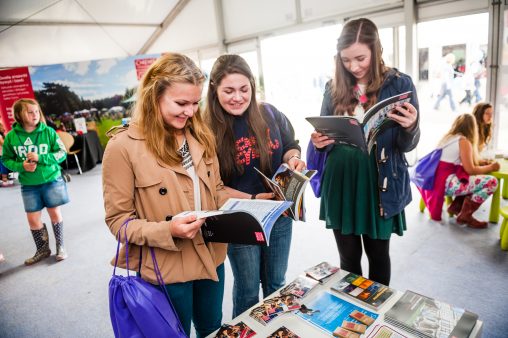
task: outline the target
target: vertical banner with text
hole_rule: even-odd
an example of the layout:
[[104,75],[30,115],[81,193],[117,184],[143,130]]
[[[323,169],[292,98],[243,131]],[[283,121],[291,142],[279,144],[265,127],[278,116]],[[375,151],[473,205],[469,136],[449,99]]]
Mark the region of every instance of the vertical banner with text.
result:
[[134,60],[136,71],[137,78],[138,82],[140,80],[151,65],[153,63],[158,59],[156,58],[139,58],[141,59],[136,59]]
[[0,70],[0,117],[5,127],[6,131],[9,131],[14,121],[14,116],[12,110],[12,106],[15,101],[21,98],[35,98],[29,72],[28,67],[22,67],[20,68],[15,68],[3,70]]

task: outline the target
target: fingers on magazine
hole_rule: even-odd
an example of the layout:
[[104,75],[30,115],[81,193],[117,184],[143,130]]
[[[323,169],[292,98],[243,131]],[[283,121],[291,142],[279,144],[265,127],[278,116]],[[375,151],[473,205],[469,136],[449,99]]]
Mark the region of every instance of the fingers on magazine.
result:
[[256,168],[255,169],[262,177],[265,188],[275,194],[275,200],[292,202],[292,204],[288,210],[288,216],[297,221],[305,221],[304,191],[311,178],[316,174],[317,170],[304,170],[300,172],[290,169],[284,162],[277,170],[271,179]]
[[347,144],[358,148],[365,152],[370,153],[378,135],[383,131],[397,125],[397,123],[388,117],[387,113],[394,111],[394,107],[401,106],[406,102],[410,102],[413,93],[409,91],[404,93],[393,96],[384,100],[380,101],[369,109],[365,114],[361,124],[354,116],[339,115],[312,117],[307,117],[306,120],[313,125],[316,131],[320,132],[335,140],[335,144]]

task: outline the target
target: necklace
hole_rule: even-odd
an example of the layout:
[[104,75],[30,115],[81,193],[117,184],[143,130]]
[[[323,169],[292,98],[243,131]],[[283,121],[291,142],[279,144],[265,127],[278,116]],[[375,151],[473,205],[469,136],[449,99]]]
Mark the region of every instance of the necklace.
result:
[[355,96],[361,105],[365,104],[367,101],[367,97],[363,89],[357,84],[356,84],[354,88],[354,90]]
[[358,101],[358,103],[354,109],[353,114],[360,122],[362,122],[365,111],[364,106],[363,106],[367,101],[367,97],[364,91],[365,87],[366,86],[361,86],[357,84],[353,87],[354,93],[355,96]]

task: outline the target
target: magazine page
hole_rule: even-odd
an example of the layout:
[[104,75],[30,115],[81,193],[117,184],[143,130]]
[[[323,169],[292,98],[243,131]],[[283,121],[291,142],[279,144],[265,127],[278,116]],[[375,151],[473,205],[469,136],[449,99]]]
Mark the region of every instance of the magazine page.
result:
[[395,125],[397,123],[388,118],[387,114],[396,107],[401,105],[405,102],[410,102],[413,93],[409,91],[404,93],[393,96],[377,103],[366,112],[363,123],[363,132],[369,154],[375,141],[376,136],[382,131]]
[[303,195],[304,190],[309,180],[307,176],[303,175],[296,171],[291,170],[286,164],[282,164],[277,170],[274,175],[272,180],[276,182],[283,192],[286,201],[292,201],[293,203],[290,208],[290,216],[295,220],[300,220],[300,216],[299,209],[301,205],[301,199]]
[[243,199],[230,198],[226,202],[219,210],[245,210],[252,214],[259,222],[262,226],[268,238],[274,223],[277,219],[286,209],[290,207],[292,203],[287,201],[261,200],[256,199],[256,200]]
[[[295,313],[304,320],[321,329],[330,334],[332,334],[337,328],[342,327],[344,321],[369,326],[373,323],[378,316],[378,314],[368,311],[360,307],[346,301],[326,291],[320,293],[312,300],[301,305],[301,309]],[[363,319],[363,322],[359,321],[357,318]]]
[[426,337],[447,337],[452,335],[458,338],[463,337],[468,337],[475,325],[478,315],[465,310],[407,290],[402,296],[385,315],[385,321],[391,324],[413,334]]
[[290,217],[297,221],[299,220],[304,221],[305,219],[303,200],[304,192],[308,182],[318,172],[315,170],[304,170],[300,172],[292,170],[284,163],[279,166],[279,167],[271,179],[269,178],[256,168],[254,168],[261,176],[265,187],[275,193],[275,200],[293,202],[292,206],[287,210]]
[[382,284],[353,273],[350,273],[340,280],[334,283],[331,287],[331,289],[355,299],[377,310],[381,306],[394,294],[394,290]]
[[334,140],[336,144],[347,144],[359,148],[366,153],[367,149],[363,129],[359,121],[355,118],[351,116],[317,116],[315,117],[306,117],[306,119],[315,129],[317,131],[325,135]]

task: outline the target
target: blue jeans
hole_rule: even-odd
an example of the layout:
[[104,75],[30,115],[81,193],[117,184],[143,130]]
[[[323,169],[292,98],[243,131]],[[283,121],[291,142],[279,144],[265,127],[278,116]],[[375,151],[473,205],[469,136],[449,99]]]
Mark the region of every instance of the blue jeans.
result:
[[292,231],[292,219],[285,217],[280,217],[275,223],[270,235],[269,242],[269,246],[263,246],[231,244],[228,245],[228,255],[234,276],[233,291],[233,317],[236,317],[252,306],[259,302],[259,285],[261,281],[264,298],[285,285],[285,276],[287,268],[290,248]]
[[190,336],[191,325],[191,321],[193,322],[196,330],[197,337],[205,337],[210,334],[221,326],[222,316],[222,304],[224,292],[224,280],[225,276],[224,269],[224,263],[217,267],[218,282],[208,279],[190,281],[181,283],[167,284],[166,287],[173,305],[187,335]]

